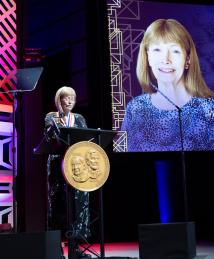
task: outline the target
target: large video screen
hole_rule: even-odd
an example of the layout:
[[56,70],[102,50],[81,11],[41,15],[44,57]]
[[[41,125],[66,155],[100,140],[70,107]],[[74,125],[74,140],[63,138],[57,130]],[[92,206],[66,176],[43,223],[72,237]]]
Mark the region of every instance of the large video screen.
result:
[[114,152],[148,152],[171,151],[214,151],[214,17],[214,7],[210,5],[187,3],[175,3],[125,0],[114,1],[108,0],[108,7],[110,51],[111,57],[111,78],[112,100],[112,129],[119,131],[114,140]]

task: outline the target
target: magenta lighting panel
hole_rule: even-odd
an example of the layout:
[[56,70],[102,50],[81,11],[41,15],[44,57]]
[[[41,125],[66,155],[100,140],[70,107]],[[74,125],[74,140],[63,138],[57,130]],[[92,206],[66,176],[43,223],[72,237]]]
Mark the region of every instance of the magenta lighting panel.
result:
[[0,224],[5,223],[11,223],[13,226],[13,194],[12,190],[13,180],[13,165],[12,148],[13,126],[12,122],[7,119],[13,116],[10,115],[13,111],[12,107],[13,103],[13,95],[9,92],[15,88],[14,76],[13,78],[9,76],[17,67],[17,28],[16,23],[17,19],[16,14],[16,2],[12,0],[1,0],[0,3]]

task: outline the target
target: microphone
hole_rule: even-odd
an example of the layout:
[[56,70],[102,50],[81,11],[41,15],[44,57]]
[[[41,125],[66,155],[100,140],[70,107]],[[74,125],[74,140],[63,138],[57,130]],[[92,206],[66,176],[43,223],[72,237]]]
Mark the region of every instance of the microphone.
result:
[[161,91],[159,89],[157,86],[151,83],[151,86],[158,92],[170,103],[177,109],[178,113],[179,124],[180,132],[181,149],[182,153],[184,150],[184,145],[183,141],[184,143],[183,136],[183,128],[181,115],[182,111],[182,108],[181,108],[175,104],[172,100]]
[[151,86],[158,92],[169,102],[177,109],[178,113],[179,126],[180,134],[181,153],[182,170],[183,178],[183,184],[184,198],[185,214],[185,218],[187,222],[188,220],[188,200],[187,195],[186,178],[186,165],[185,161],[184,144],[183,130],[182,115],[182,108],[181,108],[174,103],[170,98],[166,96],[163,92],[158,89],[158,87],[151,83]]
[[181,110],[182,109],[178,106],[168,97],[161,91],[159,89],[157,86],[151,83],[151,86],[158,92],[169,102],[180,112]]

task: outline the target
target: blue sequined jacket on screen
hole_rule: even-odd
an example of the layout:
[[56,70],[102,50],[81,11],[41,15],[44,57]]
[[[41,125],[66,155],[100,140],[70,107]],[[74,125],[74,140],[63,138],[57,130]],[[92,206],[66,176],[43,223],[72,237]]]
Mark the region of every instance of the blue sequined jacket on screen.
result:
[[134,98],[127,104],[125,116],[120,130],[127,132],[127,139],[128,151],[132,152],[149,151],[181,151],[181,136],[183,136],[183,147],[184,151],[214,150],[214,98],[204,98],[192,97],[190,101],[180,108],[180,115],[181,125],[179,122],[179,113],[178,109],[168,110],[162,110],[155,107],[152,103],[150,94],[143,94]]

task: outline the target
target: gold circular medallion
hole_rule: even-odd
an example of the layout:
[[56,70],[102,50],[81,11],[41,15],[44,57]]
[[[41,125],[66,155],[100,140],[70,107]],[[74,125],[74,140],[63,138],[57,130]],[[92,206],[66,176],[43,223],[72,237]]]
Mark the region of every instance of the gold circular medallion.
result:
[[64,157],[63,164],[63,172],[66,182],[76,189],[83,191],[93,191],[101,187],[106,181],[109,175],[110,165],[108,157],[105,151],[98,145],[92,142],[85,141],[81,141],[69,147],[66,152]]

